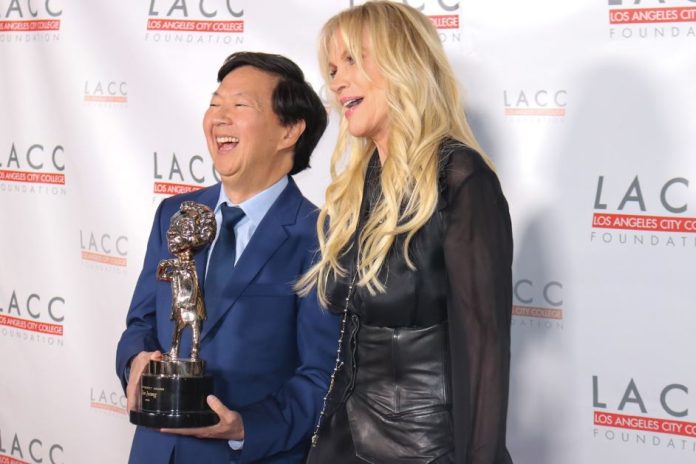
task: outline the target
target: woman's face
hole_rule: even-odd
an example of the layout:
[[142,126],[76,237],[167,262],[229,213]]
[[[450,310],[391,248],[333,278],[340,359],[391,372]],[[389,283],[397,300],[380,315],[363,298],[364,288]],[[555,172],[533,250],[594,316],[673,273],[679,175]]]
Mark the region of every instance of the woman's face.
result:
[[370,138],[375,143],[381,154],[386,154],[387,135],[389,130],[388,109],[386,94],[386,81],[379,71],[373,58],[371,41],[366,34],[363,40],[362,60],[364,71],[358,67],[355,60],[345,46],[340,31],[336,31],[332,40],[329,52],[329,73],[331,77],[330,88],[342,106],[343,115],[347,119],[349,132],[354,136]]

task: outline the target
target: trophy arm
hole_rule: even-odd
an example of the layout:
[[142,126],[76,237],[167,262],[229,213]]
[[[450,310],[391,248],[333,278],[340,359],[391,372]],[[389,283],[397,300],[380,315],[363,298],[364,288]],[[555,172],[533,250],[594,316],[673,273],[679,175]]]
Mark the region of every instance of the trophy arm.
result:
[[203,297],[200,291],[200,287],[198,283],[198,274],[194,265],[191,268],[193,284],[192,287],[192,299],[195,303],[195,307],[196,313],[200,320],[205,320],[207,315],[206,314],[205,306]]
[[177,259],[171,259],[168,268],[167,266],[165,277],[171,282],[172,300],[170,316],[170,320],[177,320],[181,318],[181,314],[185,311],[187,306],[186,299],[187,277],[188,271],[187,266],[183,266]]
[[174,266],[176,260],[172,259],[164,259],[159,262],[156,275],[157,279],[165,281],[170,281],[172,276],[172,266]]

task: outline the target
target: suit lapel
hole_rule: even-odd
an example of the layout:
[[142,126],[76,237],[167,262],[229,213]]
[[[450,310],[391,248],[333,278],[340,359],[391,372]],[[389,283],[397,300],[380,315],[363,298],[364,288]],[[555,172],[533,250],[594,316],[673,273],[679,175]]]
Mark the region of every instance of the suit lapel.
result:
[[300,192],[293,180],[289,177],[289,183],[271,207],[255,231],[232,271],[228,282],[220,295],[211,295],[206,298],[206,303],[208,318],[204,323],[201,337],[202,341],[230,310],[241,294],[262,269],[280,246],[289,238],[285,226],[295,223],[302,197]]

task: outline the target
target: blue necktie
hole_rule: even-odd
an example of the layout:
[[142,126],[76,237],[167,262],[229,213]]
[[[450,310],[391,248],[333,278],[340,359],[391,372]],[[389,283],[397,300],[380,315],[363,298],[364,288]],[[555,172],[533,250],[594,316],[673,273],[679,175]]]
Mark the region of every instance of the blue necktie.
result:
[[[242,209],[238,207],[233,207],[223,202],[221,206],[222,218],[222,222],[219,235],[211,254],[205,279],[204,287],[204,291],[206,295],[219,297],[224,287],[229,280],[230,273],[234,266],[236,255],[236,241],[234,227],[245,215]],[[210,316],[211,308],[207,308]]]

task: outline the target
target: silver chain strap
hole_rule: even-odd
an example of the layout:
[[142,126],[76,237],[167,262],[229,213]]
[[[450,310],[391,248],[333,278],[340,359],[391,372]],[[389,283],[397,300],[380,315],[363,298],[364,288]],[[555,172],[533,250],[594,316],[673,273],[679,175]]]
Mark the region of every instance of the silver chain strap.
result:
[[[359,233],[363,228],[367,216],[360,215],[358,222],[353,238],[353,246],[356,251],[354,266],[352,270],[353,274],[346,297],[340,329],[335,366],[330,377],[330,383],[326,394],[323,399],[323,404],[311,441],[311,446],[315,448],[319,440],[319,433],[326,410],[328,399],[334,389],[336,376],[343,365],[341,360],[341,356],[350,300],[353,292],[358,272],[359,256]],[[364,194],[361,204],[360,211],[363,211],[367,197]],[[373,159],[377,160],[376,155],[373,153]]]
[[341,358],[342,349],[347,319],[349,305],[356,278],[357,272],[355,272],[349,286],[347,295],[345,300],[345,304],[340,329],[335,366],[330,377],[330,383],[326,394],[323,399],[323,403],[311,441],[311,446],[314,447],[318,444],[320,428],[326,411],[327,403],[329,397],[333,390],[337,373],[343,365]]

